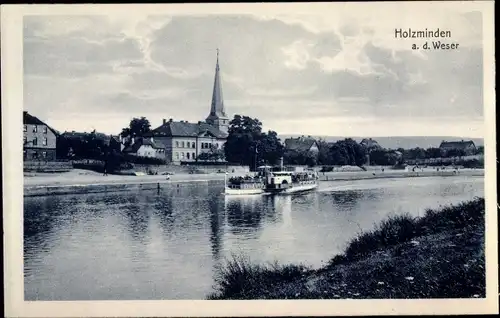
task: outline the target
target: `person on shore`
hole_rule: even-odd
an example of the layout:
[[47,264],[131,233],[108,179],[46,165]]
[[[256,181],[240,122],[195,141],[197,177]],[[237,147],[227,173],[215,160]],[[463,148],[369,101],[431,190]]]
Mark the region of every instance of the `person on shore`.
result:
[[108,171],[108,163],[106,160],[104,163],[104,169],[103,167],[104,171],[103,176],[108,176],[107,169]]

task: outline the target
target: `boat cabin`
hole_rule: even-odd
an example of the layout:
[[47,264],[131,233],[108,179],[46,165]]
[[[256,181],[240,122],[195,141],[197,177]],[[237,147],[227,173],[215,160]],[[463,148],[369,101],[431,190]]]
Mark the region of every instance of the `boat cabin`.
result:
[[291,186],[292,184],[292,172],[282,171],[271,172],[267,177],[267,183],[268,187],[279,189],[277,188],[287,188]]

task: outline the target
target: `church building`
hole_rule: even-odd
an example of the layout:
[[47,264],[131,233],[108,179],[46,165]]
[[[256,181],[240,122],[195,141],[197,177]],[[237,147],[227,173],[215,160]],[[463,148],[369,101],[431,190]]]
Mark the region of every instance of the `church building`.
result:
[[198,161],[200,154],[207,152],[216,152],[223,153],[223,148],[228,135],[229,119],[226,113],[223,98],[220,72],[218,49],[212,98],[210,112],[206,120],[193,123],[186,121],[178,121],[163,119],[163,124],[142,137],[149,139],[152,143],[162,145],[165,149],[154,156],[158,158],[164,158],[168,162],[179,164],[182,162],[193,162]]

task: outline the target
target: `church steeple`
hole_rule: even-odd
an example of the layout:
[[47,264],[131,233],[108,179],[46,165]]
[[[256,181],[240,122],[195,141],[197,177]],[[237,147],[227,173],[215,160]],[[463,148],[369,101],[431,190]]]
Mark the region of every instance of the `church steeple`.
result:
[[215,72],[213,91],[210,113],[206,120],[207,123],[218,128],[218,129],[227,133],[229,122],[229,120],[225,112],[220,74],[219,59],[219,49],[217,49],[217,58]]

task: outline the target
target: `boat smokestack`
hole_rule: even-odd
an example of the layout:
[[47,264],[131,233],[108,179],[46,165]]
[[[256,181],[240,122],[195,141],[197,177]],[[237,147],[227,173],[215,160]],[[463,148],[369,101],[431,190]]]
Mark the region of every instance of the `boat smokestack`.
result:
[[284,159],[282,156],[279,161],[279,165],[281,169],[283,168],[284,164]]

